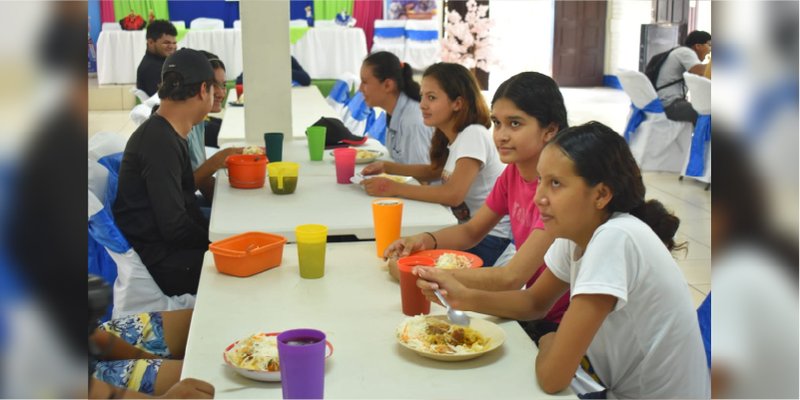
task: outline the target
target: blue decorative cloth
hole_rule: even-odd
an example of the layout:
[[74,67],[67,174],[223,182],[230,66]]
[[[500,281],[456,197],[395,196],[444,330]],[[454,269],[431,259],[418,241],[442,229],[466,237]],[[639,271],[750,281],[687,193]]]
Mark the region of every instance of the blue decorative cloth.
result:
[[698,116],[691,144],[689,160],[685,173],[686,176],[698,177],[703,176],[705,167],[705,158],[706,150],[711,138],[711,115],[700,115]]
[[405,36],[406,32],[404,27],[378,27],[374,29],[374,36],[382,38],[396,38]]
[[368,117],[365,131],[365,135],[378,140],[381,144],[385,145],[386,135],[386,113],[380,113],[380,115],[376,117],[376,112],[372,108]]
[[337,80],[328,95],[328,98],[339,104],[345,105],[349,102],[350,98],[350,92],[348,83],[343,80]]
[[353,119],[358,121],[362,121],[366,119],[370,113],[371,108],[365,103],[363,93],[359,91],[353,96],[347,104],[348,112]]
[[632,103],[631,104],[632,113],[628,121],[628,123],[624,132],[624,139],[630,144],[631,136],[646,118],[645,112],[658,113],[663,113],[664,111],[663,106],[660,99],[656,98],[641,109],[637,107]]
[[701,335],[704,346],[707,359],[707,364],[710,369],[711,363],[710,355],[711,356],[711,314],[711,294],[710,292],[706,298],[698,309],[697,312]]
[[429,41],[438,39],[438,32],[434,30],[406,30],[406,34],[407,38],[411,40],[422,41]]

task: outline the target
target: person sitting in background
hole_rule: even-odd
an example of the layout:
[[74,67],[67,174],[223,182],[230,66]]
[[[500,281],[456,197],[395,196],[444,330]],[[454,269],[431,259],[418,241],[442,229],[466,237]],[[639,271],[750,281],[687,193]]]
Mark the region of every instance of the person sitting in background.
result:
[[393,161],[402,164],[430,164],[430,151],[433,128],[424,125],[420,108],[420,85],[413,80],[411,67],[407,64],[403,63],[392,53],[381,51],[369,55],[363,62],[360,74],[361,83],[358,89],[363,93],[366,104],[371,107],[379,107],[385,110],[387,115],[387,125],[386,146]]
[[119,171],[118,195],[113,206],[114,216],[118,226],[133,247],[164,294],[168,296],[196,293],[204,254],[208,248],[208,223],[197,203],[195,182],[190,160],[187,138],[192,126],[202,122],[214,104],[212,87],[216,84],[214,72],[206,56],[195,50],[184,48],[165,59],[162,83],[158,92],[161,103],[159,109],[132,134],[126,146]]
[[161,82],[161,72],[165,59],[176,51],[177,45],[176,39],[177,31],[173,24],[169,21],[165,20],[156,20],[148,25],[146,33],[147,45],[147,49],[137,69],[137,74],[136,87],[145,92],[149,96],[153,96],[158,91],[158,87]]
[[[311,83],[311,79],[307,72],[303,68],[295,58],[291,55],[291,62],[292,84],[294,86],[309,86]],[[243,84],[243,72],[236,78],[236,84]]]
[[697,113],[686,98],[686,88],[683,78],[683,73],[687,71],[703,77],[707,67],[702,62],[711,50],[711,35],[703,31],[693,31],[685,39],[684,46],[676,48],[670,52],[660,68],[656,82],[657,94],[662,103],[666,116],[671,120],[695,123],[698,117]]

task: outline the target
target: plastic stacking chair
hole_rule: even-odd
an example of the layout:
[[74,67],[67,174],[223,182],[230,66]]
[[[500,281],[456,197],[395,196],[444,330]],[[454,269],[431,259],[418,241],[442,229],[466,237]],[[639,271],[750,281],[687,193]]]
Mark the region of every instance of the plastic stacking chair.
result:
[[408,20],[406,23],[406,33],[405,52],[402,60],[408,63],[415,69],[420,70],[424,70],[429,66],[440,61],[441,55],[441,46],[438,33],[436,20]]
[[222,19],[212,18],[204,18],[200,17],[202,18],[197,18],[191,21],[190,26],[191,29],[201,29],[205,30],[224,29],[224,22]]
[[382,51],[386,51],[391,53],[398,57],[398,59],[403,60],[405,56],[406,36],[405,30],[406,20],[374,20],[373,44],[371,50],[372,53]]
[[698,117],[692,137],[692,142],[683,167],[681,177],[687,176],[707,184],[705,189],[709,190],[711,181],[711,81],[706,78],[686,72],[683,76],[689,90],[690,102],[692,106],[698,113]]
[[689,151],[691,139],[692,125],[686,122],[673,121],[666,118],[661,101],[658,98],[655,90],[646,76],[638,71],[621,71],[618,75],[623,89],[631,99],[631,111],[624,134],[626,140],[629,144],[633,155],[642,171],[656,171],[680,173]]

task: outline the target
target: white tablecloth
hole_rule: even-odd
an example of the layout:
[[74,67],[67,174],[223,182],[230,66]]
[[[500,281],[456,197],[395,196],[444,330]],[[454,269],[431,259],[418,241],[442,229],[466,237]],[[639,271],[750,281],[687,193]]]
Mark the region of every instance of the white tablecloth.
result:
[[292,46],[292,53],[301,65],[313,79],[342,79],[346,74],[358,79],[362,62],[367,55],[367,49],[364,31],[360,28],[349,28],[335,27],[325,28],[317,27],[309,29],[307,33]]
[[241,30],[235,29],[224,29],[202,30],[193,29],[195,30],[189,30],[183,40],[179,43],[179,47],[186,47],[198,50],[204,50],[217,55],[224,63],[226,67],[226,80],[234,80],[243,70]]
[[146,31],[102,30],[98,38],[97,47],[97,77],[99,85],[112,84],[136,84],[136,71],[140,62],[146,51]]
[[[472,318],[483,318],[497,324],[507,335],[502,347],[475,359],[458,362],[444,362],[424,358],[398,344],[395,338],[395,329],[403,320],[399,287],[378,264],[374,251],[374,242],[328,243],[326,250],[325,276],[319,279],[302,279],[299,275],[296,245],[285,245],[282,262],[279,267],[245,278],[222,275],[215,270],[212,254],[206,254],[187,343],[181,377],[205,380],[215,386],[215,398],[282,398],[281,382],[256,382],[238,375],[222,362],[222,352],[229,344],[257,332],[274,332],[297,328],[312,328],[322,330],[334,348],[333,355],[326,361],[324,396],[331,399],[382,398],[536,399],[551,398],[577,398],[569,389],[553,396],[542,393],[535,376],[536,347],[516,321],[474,314]],[[433,303],[430,312],[441,316],[446,310]]]

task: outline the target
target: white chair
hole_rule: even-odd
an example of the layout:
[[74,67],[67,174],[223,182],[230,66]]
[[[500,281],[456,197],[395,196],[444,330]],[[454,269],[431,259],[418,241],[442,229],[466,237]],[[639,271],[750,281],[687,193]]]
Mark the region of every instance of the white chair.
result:
[[[685,71],[683,76],[689,91],[689,99],[692,106],[699,115],[692,138],[692,142],[683,167],[681,177],[687,176],[707,184],[706,191],[710,187],[711,177],[711,144],[710,140],[711,118],[711,80]],[[695,159],[690,167],[690,161],[694,155]]]
[[222,19],[212,18],[197,18],[191,21],[190,26],[191,29],[201,29],[205,30],[224,29],[224,22]]
[[436,20],[408,20],[406,23],[406,34],[405,51],[403,61],[410,64],[415,70],[424,70],[429,66],[440,61],[441,57],[441,46],[438,33]]
[[681,169],[688,153],[691,140],[692,127],[691,123],[674,121],[667,119],[660,101],[653,86],[645,75],[637,71],[620,71],[618,75],[622,87],[631,99],[632,107],[625,133],[626,139],[629,143],[631,151],[642,171],[656,171],[680,173]]
[[241,20],[235,20],[233,23],[233,28],[239,30],[241,30]]
[[130,92],[136,96],[140,101],[142,103],[143,103],[149,99],[150,97],[147,93],[140,89],[134,86],[135,87],[131,87]]
[[176,20],[178,21],[171,21],[174,27],[175,25],[176,30],[185,30],[186,28],[186,26],[185,21],[181,20]]
[[405,58],[405,38],[406,20],[375,20],[374,25],[373,44],[371,50],[372,53],[382,51],[386,51],[391,53],[398,57],[401,61]]
[[290,27],[308,27],[308,21],[304,19],[297,19],[293,20],[290,20]]
[[160,104],[160,99],[156,93],[148,98],[145,92],[135,88],[130,91],[136,90],[136,95],[141,100],[141,104],[134,106],[129,115],[131,119],[137,126],[141,124],[151,116],[154,105]]
[[104,22],[103,24],[102,22],[101,30],[104,31],[114,31],[114,30],[118,31],[122,30],[120,24],[117,22]]

